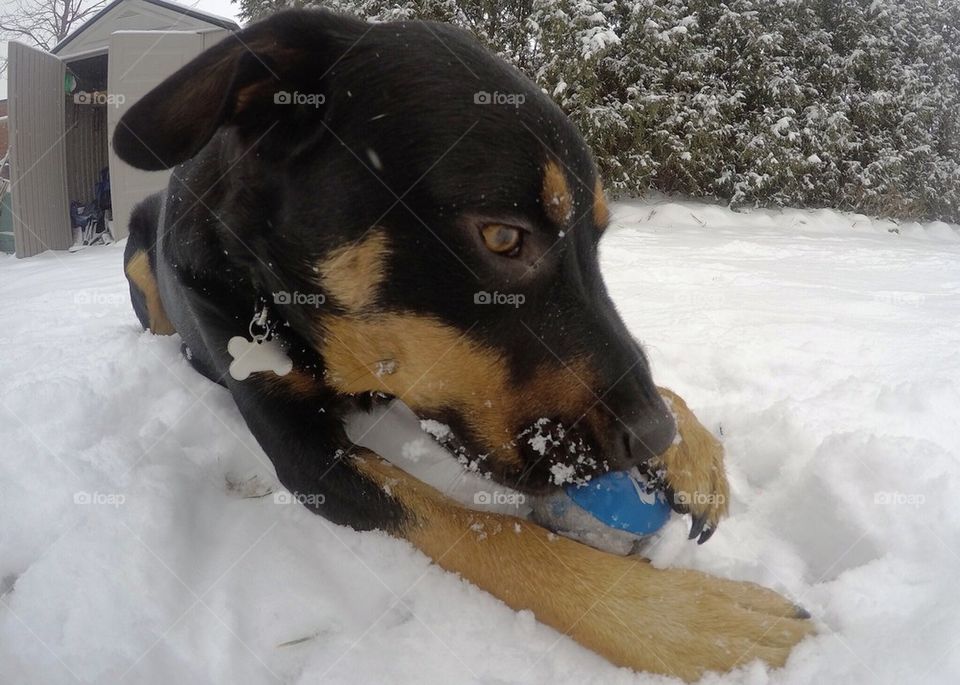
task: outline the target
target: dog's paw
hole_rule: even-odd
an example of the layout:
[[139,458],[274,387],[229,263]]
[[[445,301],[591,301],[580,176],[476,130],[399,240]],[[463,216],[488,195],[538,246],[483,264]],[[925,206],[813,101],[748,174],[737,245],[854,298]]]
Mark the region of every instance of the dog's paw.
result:
[[642,671],[648,671],[695,681],[708,671],[725,672],[759,659],[775,668],[784,665],[794,645],[816,631],[806,611],[775,592],[751,583],[729,581],[682,569],[655,570],[647,564],[641,563],[596,603],[573,636],[586,644],[602,640],[604,646],[594,647],[615,663]]
[[662,469],[669,501],[676,512],[692,514],[690,539],[697,538],[699,544],[706,542],[716,530],[720,521],[728,513],[729,489],[723,461],[724,453],[722,445],[698,420],[680,397],[668,389],[660,388],[660,392],[676,418],[679,440],[654,462],[653,467]]

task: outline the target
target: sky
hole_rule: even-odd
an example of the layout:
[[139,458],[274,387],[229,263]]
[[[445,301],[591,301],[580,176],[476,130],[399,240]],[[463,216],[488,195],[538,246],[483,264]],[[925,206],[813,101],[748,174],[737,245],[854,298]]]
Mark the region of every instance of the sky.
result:
[[[221,16],[232,19],[239,22],[238,14],[239,6],[230,2],[230,0],[186,0],[178,3]],[[7,82],[5,73],[0,79],[0,99],[7,98]],[[9,0],[0,0],[0,7],[6,8],[14,3]],[[4,41],[0,47],[0,54],[6,56],[6,42]],[[175,3],[178,0],[167,0]]]

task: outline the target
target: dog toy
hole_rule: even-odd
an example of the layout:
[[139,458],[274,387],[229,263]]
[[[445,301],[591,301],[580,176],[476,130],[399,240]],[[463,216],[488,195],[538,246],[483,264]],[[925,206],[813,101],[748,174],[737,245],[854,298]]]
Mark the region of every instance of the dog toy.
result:
[[593,478],[586,485],[571,485],[552,495],[537,499],[533,504],[532,518],[538,523],[558,533],[597,548],[624,555],[633,552],[643,540],[659,531],[670,518],[671,508],[662,490],[636,469],[629,471],[609,472]]
[[349,436],[406,472],[466,507],[476,510],[509,514],[530,520],[558,534],[611,553],[626,555],[636,551],[667,522],[671,514],[671,508],[663,491],[664,485],[656,474],[646,474],[637,469],[604,473],[581,485],[570,485],[547,496],[532,497],[498,484],[471,470],[440,445],[450,431],[447,427],[431,421],[421,421],[401,402],[395,401],[388,406],[353,415],[345,427]]

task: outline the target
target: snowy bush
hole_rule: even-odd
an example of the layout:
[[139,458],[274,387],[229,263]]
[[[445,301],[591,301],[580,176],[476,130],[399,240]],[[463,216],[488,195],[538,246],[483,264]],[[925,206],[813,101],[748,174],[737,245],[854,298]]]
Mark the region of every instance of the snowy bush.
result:
[[318,5],[356,14],[373,21],[420,17],[451,22],[472,31],[492,49],[530,75],[576,122],[595,152],[608,187],[621,195],[635,195],[647,189],[724,199],[734,204],[828,206],[886,216],[960,221],[960,0],[610,0],[518,0],[510,3],[469,0],[240,0],[245,17],[254,18],[286,6]]

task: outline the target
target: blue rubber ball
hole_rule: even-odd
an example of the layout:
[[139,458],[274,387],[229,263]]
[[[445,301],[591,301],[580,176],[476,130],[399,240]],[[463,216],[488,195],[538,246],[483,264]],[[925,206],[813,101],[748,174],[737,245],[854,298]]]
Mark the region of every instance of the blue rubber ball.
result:
[[629,532],[638,535],[648,535],[657,531],[665,525],[671,514],[671,508],[662,491],[646,492],[647,486],[636,473],[617,471],[603,474],[593,478],[587,485],[566,487],[566,493],[578,506],[609,527]]

